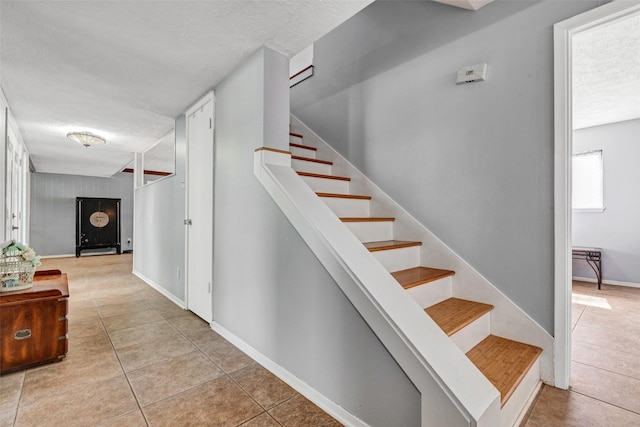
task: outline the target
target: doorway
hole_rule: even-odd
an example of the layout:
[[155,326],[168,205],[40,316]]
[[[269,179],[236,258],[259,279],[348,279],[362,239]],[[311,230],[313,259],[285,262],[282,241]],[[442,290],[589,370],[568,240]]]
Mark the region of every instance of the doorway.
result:
[[555,343],[555,386],[566,390],[570,386],[571,343],[572,263],[572,199],[571,166],[573,146],[573,99],[572,42],[575,35],[629,16],[640,11],[640,4],[625,2],[612,2],[554,25],[554,116],[555,120],[554,137],[554,199],[555,211],[554,215],[555,235],[555,305],[554,309],[555,319],[554,333]]
[[213,180],[214,150],[214,96],[212,91],[204,97],[187,111],[187,152],[185,237],[186,243],[186,260],[185,291],[187,308],[209,323],[213,320],[212,305],[213,249]]

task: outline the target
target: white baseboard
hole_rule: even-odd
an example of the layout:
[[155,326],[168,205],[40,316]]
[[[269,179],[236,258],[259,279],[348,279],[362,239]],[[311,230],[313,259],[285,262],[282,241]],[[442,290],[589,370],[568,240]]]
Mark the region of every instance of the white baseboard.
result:
[[[630,282],[618,281],[605,279],[601,282],[604,284],[618,286],[632,287],[636,288],[640,288],[640,283]],[[579,277],[575,276],[571,278],[576,281],[579,281],[593,283],[597,283],[597,280],[593,278]]]
[[211,327],[214,331],[223,337],[237,347],[298,392],[345,426],[362,427],[370,427],[366,423],[353,415],[326,397],[284,368],[277,364],[267,357],[249,345],[234,334],[216,322],[212,322]]
[[167,291],[161,286],[143,274],[139,272],[134,269],[131,273],[139,278],[144,281],[150,286],[177,305],[181,308],[187,310],[186,303]]

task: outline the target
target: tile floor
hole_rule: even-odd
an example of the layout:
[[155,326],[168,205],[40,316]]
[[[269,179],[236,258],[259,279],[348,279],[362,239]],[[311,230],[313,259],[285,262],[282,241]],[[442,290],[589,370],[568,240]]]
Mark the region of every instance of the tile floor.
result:
[[68,274],[70,292],[69,307],[69,355],[61,362],[0,376],[0,426],[183,426],[187,425],[263,427],[280,426],[340,426],[340,424],[210,329],[204,321],[177,306],[132,274],[132,254],[72,258],[46,259],[40,269],[57,268]]
[[570,390],[566,391],[546,386],[541,391],[528,417],[522,425],[526,427],[542,426],[546,427],[563,426],[640,426],[640,289],[624,287],[603,285],[600,292],[593,283],[573,282],[573,297],[572,378]]

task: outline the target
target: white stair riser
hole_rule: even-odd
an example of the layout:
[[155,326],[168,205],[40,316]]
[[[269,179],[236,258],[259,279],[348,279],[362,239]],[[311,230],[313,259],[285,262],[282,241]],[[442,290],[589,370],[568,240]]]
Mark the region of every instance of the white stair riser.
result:
[[349,181],[321,178],[302,176],[303,179],[309,186],[314,192],[319,192],[341,194],[349,194]]
[[369,210],[370,200],[337,198],[323,197],[321,198],[330,209],[339,217],[365,217],[369,216]]
[[526,412],[534,400],[534,394],[536,394],[541,384],[540,377],[540,359],[539,357],[526,374],[521,382],[502,408],[501,413],[501,427],[511,427],[519,425]]
[[297,156],[311,158],[316,158],[316,150],[314,150],[298,147],[290,146],[289,149],[293,156]]
[[420,266],[420,246],[413,246],[411,247],[379,251],[373,252],[376,259],[390,272],[398,271]]
[[294,143],[303,145],[303,141],[302,143],[303,138],[297,136],[289,135],[289,141],[290,143]]
[[478,344],[488,336],[490,335],[490,312],[485,314],[454,334],[450,336],[451,340],[460,348],[463,353],[466,353]]
[[318,174],[331,175],[331,165],[326,164],[307,161],[295,159],[292,158],[291,165],[294,170],[299,171],[314,173]]
[[350,230],[361,242],[384,241],[393,239],[393,222],[391,221],[379,222],[345,222],[345,224]]
[[452,277],[450,276],[407,289],[408,294],[424,309],[452,297]]

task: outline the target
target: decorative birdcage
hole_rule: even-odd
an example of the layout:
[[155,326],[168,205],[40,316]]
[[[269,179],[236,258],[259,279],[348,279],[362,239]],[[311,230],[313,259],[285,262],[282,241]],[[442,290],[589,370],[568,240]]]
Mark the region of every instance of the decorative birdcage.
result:
[[36,257],[34,251],[25,245],[18,243],[12,242],[5,242],[4,247],[0,256],[0,292],[6,292],[22,290],[33,286],[33,279],[36,267],[39,263],[39,257]]

